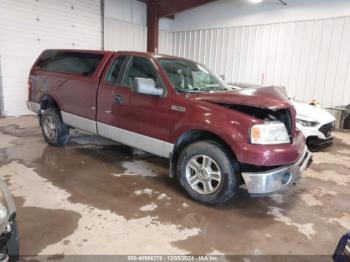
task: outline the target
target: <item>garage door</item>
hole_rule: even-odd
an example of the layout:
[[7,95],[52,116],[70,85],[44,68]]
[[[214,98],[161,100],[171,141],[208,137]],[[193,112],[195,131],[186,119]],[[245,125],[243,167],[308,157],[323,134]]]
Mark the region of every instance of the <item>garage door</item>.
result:
[[8,116],[26,114],[30,113],[26,110],[27,89],[27,79],[31,65],[40,52],[45,49],[54,48],[95,49],[101,49],[101,28],[100,1],[96,0],[71,0],[67,1],[47,0],[0,0],[0,64],[1,71],[0,76],[3,98],[3,114]]

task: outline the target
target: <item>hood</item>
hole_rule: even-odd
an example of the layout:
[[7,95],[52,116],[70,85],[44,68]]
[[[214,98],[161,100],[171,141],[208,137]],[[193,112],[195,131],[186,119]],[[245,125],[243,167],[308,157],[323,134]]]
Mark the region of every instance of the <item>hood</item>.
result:
[[283,109],[290,108],[291,104],[289,100],[283,87],[262,87],[260,88],[235,90],[233,91],[228,91],[208,93],[198,93],[191,96],[191,99],[194,99],[214,103],[221,104],[225,104],[244,105],[248,106],[264,108],[272,110]]
[[291,101],[295,108],[296,109],[297,117],[303,120],[314,121],[316,121],[322,124],[331,122],[335,121],[335,117],[324,109],[307,104],[294,101]]

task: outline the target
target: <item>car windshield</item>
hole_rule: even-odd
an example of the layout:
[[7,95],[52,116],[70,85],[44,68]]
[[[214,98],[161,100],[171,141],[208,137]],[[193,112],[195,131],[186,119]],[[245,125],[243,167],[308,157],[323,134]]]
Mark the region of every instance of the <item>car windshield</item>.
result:
[[189,61],[180,59],[164,58],[157,58],[161,66],[166,72],[169,79],[175,88],[179,92],[201,92],[220,91],[231,90],[231,88],[220,78],[208,70],[204,65]]

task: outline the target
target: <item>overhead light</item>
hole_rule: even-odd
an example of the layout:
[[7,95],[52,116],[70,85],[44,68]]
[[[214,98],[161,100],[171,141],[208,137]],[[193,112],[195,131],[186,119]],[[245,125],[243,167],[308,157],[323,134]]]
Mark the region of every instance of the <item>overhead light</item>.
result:
[[263,2],[263,0],[251,0],[249,1],[255,4]]

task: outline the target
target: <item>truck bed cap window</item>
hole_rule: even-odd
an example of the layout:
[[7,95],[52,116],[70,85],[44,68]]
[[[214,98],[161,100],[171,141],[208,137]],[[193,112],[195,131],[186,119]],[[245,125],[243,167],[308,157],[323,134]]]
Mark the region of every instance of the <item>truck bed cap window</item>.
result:
[[102,59],[104,55],[95,53],[73,52],[63,52],[51,50],[42,53],[36,65],[38,67],[42,70],[46,71],[64,73],[76,74],[85,76],[89,76],[93,75]]

